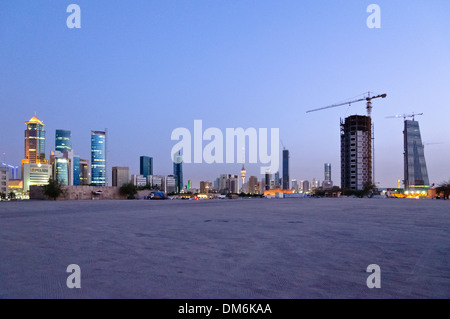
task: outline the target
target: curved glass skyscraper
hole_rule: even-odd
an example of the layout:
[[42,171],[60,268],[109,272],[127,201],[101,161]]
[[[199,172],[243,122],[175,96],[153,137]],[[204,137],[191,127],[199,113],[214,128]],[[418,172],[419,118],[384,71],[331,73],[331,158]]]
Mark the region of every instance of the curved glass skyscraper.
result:
[[91,184],[98,186],[107,186],[106,158],[106,131],[91,131]]

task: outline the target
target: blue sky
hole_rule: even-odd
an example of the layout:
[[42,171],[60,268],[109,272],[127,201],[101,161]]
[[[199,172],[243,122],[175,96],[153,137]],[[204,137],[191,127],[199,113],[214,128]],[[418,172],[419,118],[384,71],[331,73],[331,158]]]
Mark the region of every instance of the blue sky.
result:
[[[444,143],[427,145],[425,149],[431,183],[450,179],[449,119],[450,115],[448,96],[450,85],[450,4],[447,0],[369,1],[356,0],[336,1],[176,0],[170,1],[0,0],[0,153],[4,153],[8,162],[18,165],[23,157],[23,123],[36,113],[47,125],[47,154],[54,148],[55,129],[72,129],[74,151],[84,158],[89,158],[90,130],[109,129],[109,166],[129,166],[132,173],[139,173],[139,155],[154,156],[155,174],[172,174],[170,151],[175,142],[170,140],[171,132],[178,127],[193,129],[194,120],[201,119],[204,127],[233,128],[280,128],[281,139],[291,154],[291,179],[323,179],[323,163],[332,162],[333,180],[340,184],[340,154],[339,119],[354,114],[365,114],[364,103],[306,115],[307,110],[339,102],[368,91],[389,94],[387,99],[374,101],[373,118],[376,130],[376,179],[382,187],[396,186],[397,179],[403,178],[403,124],[401,120],[385,119],[386,116],[413,112],[425,112],[419,119],[424,143]],[[200,180],[212,180],[222,173],[239,173],[240,165],[191,165],[184,165],[185,180],[191,179],[197,187]],[[66,8],[71,2],[81,6],[82,29],[68,29]],[[368,29],[366,7],[372,3],[381,5],[382,29]],[[258,165],[247,166],[248,174],[260,177]]]

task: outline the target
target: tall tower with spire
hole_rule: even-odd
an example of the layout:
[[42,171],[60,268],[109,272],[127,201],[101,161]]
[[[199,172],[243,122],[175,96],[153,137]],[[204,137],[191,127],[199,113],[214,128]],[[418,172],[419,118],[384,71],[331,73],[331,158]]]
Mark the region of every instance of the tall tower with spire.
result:
[[244,187],[246,175],[245,164],[245,149],[243,149],[243,159],[241,172],[242,184],[242,190]]

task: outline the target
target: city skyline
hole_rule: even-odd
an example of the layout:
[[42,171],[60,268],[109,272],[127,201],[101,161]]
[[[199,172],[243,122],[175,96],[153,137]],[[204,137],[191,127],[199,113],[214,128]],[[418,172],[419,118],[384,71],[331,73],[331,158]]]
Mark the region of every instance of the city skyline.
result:
[[[450,81],[441,75],[450,72],[448,35],[449,23],[445,13],[450,4],[444,1],[429,3],[415,1],[404,4],[379,1],[383,22],[380,30],[371,30],[365,25],[367,4],[351,0],[343,4],[329,3],[326,8],[318,4],[259,2],[257,6],[249,3],[212,3],[206,7],[202,1],[190,3],[137,2],[126,4],[126,11],[135,18],[132,24],[123,12],[123,4],[109,4],[106,9],[101,2],[78,1],[84,18],[81,30],[69,30],[65,25],[66,12],[44,2],[27,12],[28,2],[1,3],[0,17],[2,76],[0,80],[0,105],[4,106],[0,124],[0,143],[2,162],[18,166],[23,156],[23,122],[35,113],[47,124],[47,141],[54,141],[56,129],[71,130],[73,147],[81,158],[90,158],[89,132],[94,129],[109,128],[108,168],[128,166],[131,172],[139,173],[139,156],[146,154],[155,158],[155,172],[164,176],[172,173],[170,132],[177,127],[190,127],[195,119],[202,119],[207,127],[280,127],[280,138],[290,151],[290,178],[309,180],[323,177],[323,163],[331,163],[334,168],[340,167],[339,120],[350,115],[365,113],[364,105],[354,105],[315,114],[305,114],[306,110],[341,101],[368,90],[389,95],[386,100],[374,102],[376,182],[382,187],[395,187],[398,179],[403,179],[403,136],[401,123],[384,119],[395,113],[425,112],[420,123],[423,143],[443,142],[425,148],[430,184],[448,180],[450,151],[445,139],[449,132],[446,122],[450,115],[444,96]],[[213,181],[221,174],[239,174],[241,163],[231,165],[183,164],[184,176],[198,186],[201,180]],[[246,164],[247,176],[264,177],[258,173],[259,165]],[[334,185],[340,185],[339,172],[335,170]],[[47,159],[53,143],[46,144]]]

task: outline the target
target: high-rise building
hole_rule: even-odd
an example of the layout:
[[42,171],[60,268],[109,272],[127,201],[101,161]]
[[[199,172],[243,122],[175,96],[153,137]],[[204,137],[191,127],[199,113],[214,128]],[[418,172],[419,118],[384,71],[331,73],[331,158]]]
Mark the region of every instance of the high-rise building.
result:
[[71,151],[72,149],[71,135],[71,131],[65,130],[56,130],[55,137],[55,150],[58,151],[62,152],[67,151]]
[[220,189],[220,178],[216,178],[214,181],[214,185],[213,186],[214,190],[219,191]]
[[187,189],[188,191],[192,189],[192,184],[191,180],[188,180],[187,183]]
[[371,118],[367,116],[361,116],[355,115],[347,118],[343,121],[341,120],[341,185],[343,189],[362,190],[366,184],[373,182],[372,177],[372,125]]
[[281,187],[282,183],[282,181],[281,181],[279,172],[277,171],[274,175],[274,181],[273,188],[276,188],[277,189]]
[[73,156],[72,168],[73,178],[73,184],[74,186],[78,186],[81,185],[80,178],[80,157],[78,156]]
[[80,173],[79,177],[80,181],[80,185],[90,185],[90,164],[88,159],[80,159]]
[[0,166],[0,194],[8,194],[9,180],[9,171],[8,167],[2,166]]
[[324,166],[324,181],[326,182],[330,182],[332,181],[331,176],[331,163],[325,163]]
[[30,186],[35,185],[39,186],[48,184],[48,180],[52,177],[52,170],[51,165],[49,165],[45,155],[46,137],[46,133],[44,129],[45,124],[35,116],[25,123],[28,127],[25,131],[25,155],[22,161],[22,173],[24,192],[28,192]]
[[52,151],[51,154],[50,158],[50,162],[52,166],[53,171],[52,174],[54,179],[58,181],[61,185],[69,185],[69,166],[70,168],[69,160],[65,157],[63,153],[59,151]]
[[175,187],[175,191],[176,193],[180,193],[183,189],[183,173],[182,164],[183,160],[182,158],[181,151],[179,151],[174,155],[173,162],[173,175],[175,179],[176,184]]
[[176,178],[172,175],[170,175],[166,177],[165,186],[166,184],[166,193],[170,194],[171,193],[175,193],[176,191],[177,186],[177,182]]
[[256,176],[250,176],[248,183],[248,193],[251,194],[259,194],[260,192],[258,188],[258,180]]
[[45,152],[46,140],[46,133],[44,129],[45,124],[41,121],[35,116],[28,121],[24,123],[27,125],[27,129],[25,131],[25,157],[22,161],[22,165],[26,163],[35,164],[48,164],[48,160],[46,160]]
[[225,174],[221,174],[223,175],[220,175],[220,191],[225,191],[231,193],[238,193],[239,191],[239,179],[238,175]]
[[283,188],[284,190],[288,190],[290,189],[289,168],[289,150],[284,149],[283,152]]
[[91,131],[91,184],[98,186],[107,186],[107,162],[106,153],[107,149],[106,132],[104,131]]
[[271,188],[271,174],[268,172],[266,172],[265,177],[265,190],[270,190]]
[[145,156],[141,156],[140,159],[140,175],[142,175],[147,178],[149,175],[153,175],[153,158],[151,157]]
[[309,193],[310,191],[310,185],[309,181],[305,180],[307,181],[302,181],[302,189],[303,193]]
[[292,179],[291,184],[292,190],[294,190],[294,193],[298,193],[298,183],[296,179]]
[[112,170],[112,186],[115,187],[120,187],[124,185],[124,184],[128,184],[130,181],[129,168],[127,167],[113,167]]
[[404,182],[406,191],[427,191],[430,186],[426,162],[424,152],[424,145],[423,145],[420,131],[419,122],[412,120],[405,120],[404,127]]

